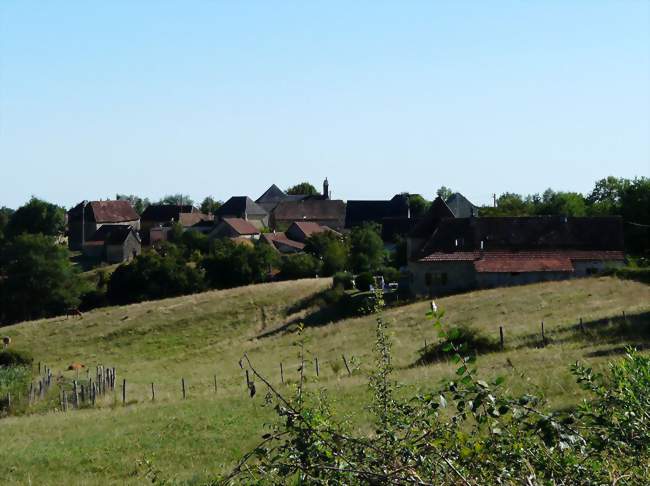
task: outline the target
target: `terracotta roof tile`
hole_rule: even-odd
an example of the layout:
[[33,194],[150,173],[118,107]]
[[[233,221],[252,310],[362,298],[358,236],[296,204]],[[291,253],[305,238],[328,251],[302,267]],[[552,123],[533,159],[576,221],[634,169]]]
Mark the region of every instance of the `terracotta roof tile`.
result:
[[239,218],[224,218],[223,222],[228,225],[240,235],[250,235],[259,234],[260,232],[254,225],[247,221],[243,219]]

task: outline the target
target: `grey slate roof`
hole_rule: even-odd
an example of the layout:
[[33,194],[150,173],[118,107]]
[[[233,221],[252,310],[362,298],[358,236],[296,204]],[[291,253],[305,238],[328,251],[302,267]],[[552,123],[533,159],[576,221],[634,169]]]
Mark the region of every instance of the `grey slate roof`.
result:
[[446,201],[447,206],[450,208],[456,218],[464,218],[474,216],[478,216],[478,207],[472,203],[465,197],[460,193],[456,192],[449,197]]
[[216,215],[221,218],[232,216],[243,218],[246,216],[248,217],[253,216],[263,217],[267,215],[267,211],[247,196],[233,196],[227,201],[216,211]]

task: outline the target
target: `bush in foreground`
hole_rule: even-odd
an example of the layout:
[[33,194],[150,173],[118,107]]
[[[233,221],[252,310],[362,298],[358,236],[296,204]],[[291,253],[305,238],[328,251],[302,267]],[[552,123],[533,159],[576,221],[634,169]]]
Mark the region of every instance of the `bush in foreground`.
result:
[[[577,363],[571,369],[579,384],[591,395],[577,410],[557,412],[546,410],[542,400],[532,395],[510,396],[499,377],[491,383],[478,379],[474,354],[465,343],[456,344],[452,335],[441,326],[441,313],[431,311],[429,315],[457,367],[455,377],[442,386],[403,400],[396,395],[397,384],[391,380],[392,366],[391,343],[386,323],[380,315],[377,320],[375,349],[376,361],[369,383],[373,398],[368,407],[373,416],[373,433],[357,433],[349,422],[339,419],[333,414],[324,390],[314,393],[306,389],[302,377],[292,397],[281,393],[255,369],[247,355],[241,359],[252,379],[261,381],[268,390],[268,402],[274,404],[277,421],[250,453],[245,455],[229,476],[221,479],[220,484],[416,484],[421,485],[528,484],[644,484],[650,474],[650,360],[631,350],[624,360],[611,364],[608,374],[600,375]],[[302,340],[299,344],[301,360],[306,359]],[[256,389],[252,380],[248,388]]]

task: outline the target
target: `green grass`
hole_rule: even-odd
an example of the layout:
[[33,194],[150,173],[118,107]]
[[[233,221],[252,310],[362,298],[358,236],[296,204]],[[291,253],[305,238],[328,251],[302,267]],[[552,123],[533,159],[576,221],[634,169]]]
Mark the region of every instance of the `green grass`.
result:
[[[365,373],[373,363],[374,315],[326,324],[308,317],[318,310],[310,307],[314,294],[330,286],[330,279],[315,279],[253,286],[120,307],[101,308],[85,314],[83,319],[59,318],[24,323],[4,328],[1,333],[11,336],[15,347],[29,350],[36,359],[71,380],[74,372],[62,371],[74,360],[93,368],[98,363],[116,367],[119,381],[126,378],[129,406],[121,407],[119,397],[106,396],[97,408],[71,412],[46,412],[36,407],[33,414],[0,419],[0,484],[141,484],[148,474],[186,484],[208,480],[231,464],[260,438],[264,424],[273,418],[272,411],[263,407],[264,391],[258,383],[258,394],[250,400],[238,361],[244,352],[273,383],[279,383],[279,362],[283,362],[287,381],[296,380],[299,359],[291,330],[300,320],[322,324],[307,328],[308,350],[319,358],[321,375],[317,382],[311,361],[306,369],[310,387],[323,386],[329,390],[336,411],[364,427],[366,414],[362,404],[368,395]],[[503,374],[514,393],[526,390],[544,395],[552,408],[574,405],[581,397],[567,366],[579,359],[599,368],[622,352],[626,344],[647,345],[650,307],[650,287],[637,282],[612,278],[593,278],[467,293],[438,300],[437,304],[446,310],[445,323],[466,326],[491,339],[498,340],[499,325],[505,328],[506,350],[479,355],[479,372],[488,378]],[[446,359],[426,366],[413,366],[426,339],[430,344],[438,341],[429,321],[423,317],[430,303],[420,302],[386,310],[394,342],[395,378],[405,385],[402,394],[433,387],[454,371]],[[359,370],[348,376],[341,359],[341,353],[359,365]],[[188,382],[188,399],[181,400],[181,376]],[[541,348],[540,324],[543,319],[548,343]],[[588,330],[584,335],[575,327],[581,316]],[[150,402],[150,382],[156,383],[156,402]],[[218,377],[218,393],[213,392],[213,375]]]

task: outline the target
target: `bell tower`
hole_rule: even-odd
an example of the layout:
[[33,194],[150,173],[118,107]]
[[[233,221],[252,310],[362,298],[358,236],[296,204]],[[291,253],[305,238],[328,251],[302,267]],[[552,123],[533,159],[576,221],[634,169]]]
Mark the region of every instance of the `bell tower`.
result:
[[331,195],[330,194],[329,189],[329,185],[327,177],[326,177],[323,183],[323,192],[322,194],[324,199],[325,199],[329,200]]

